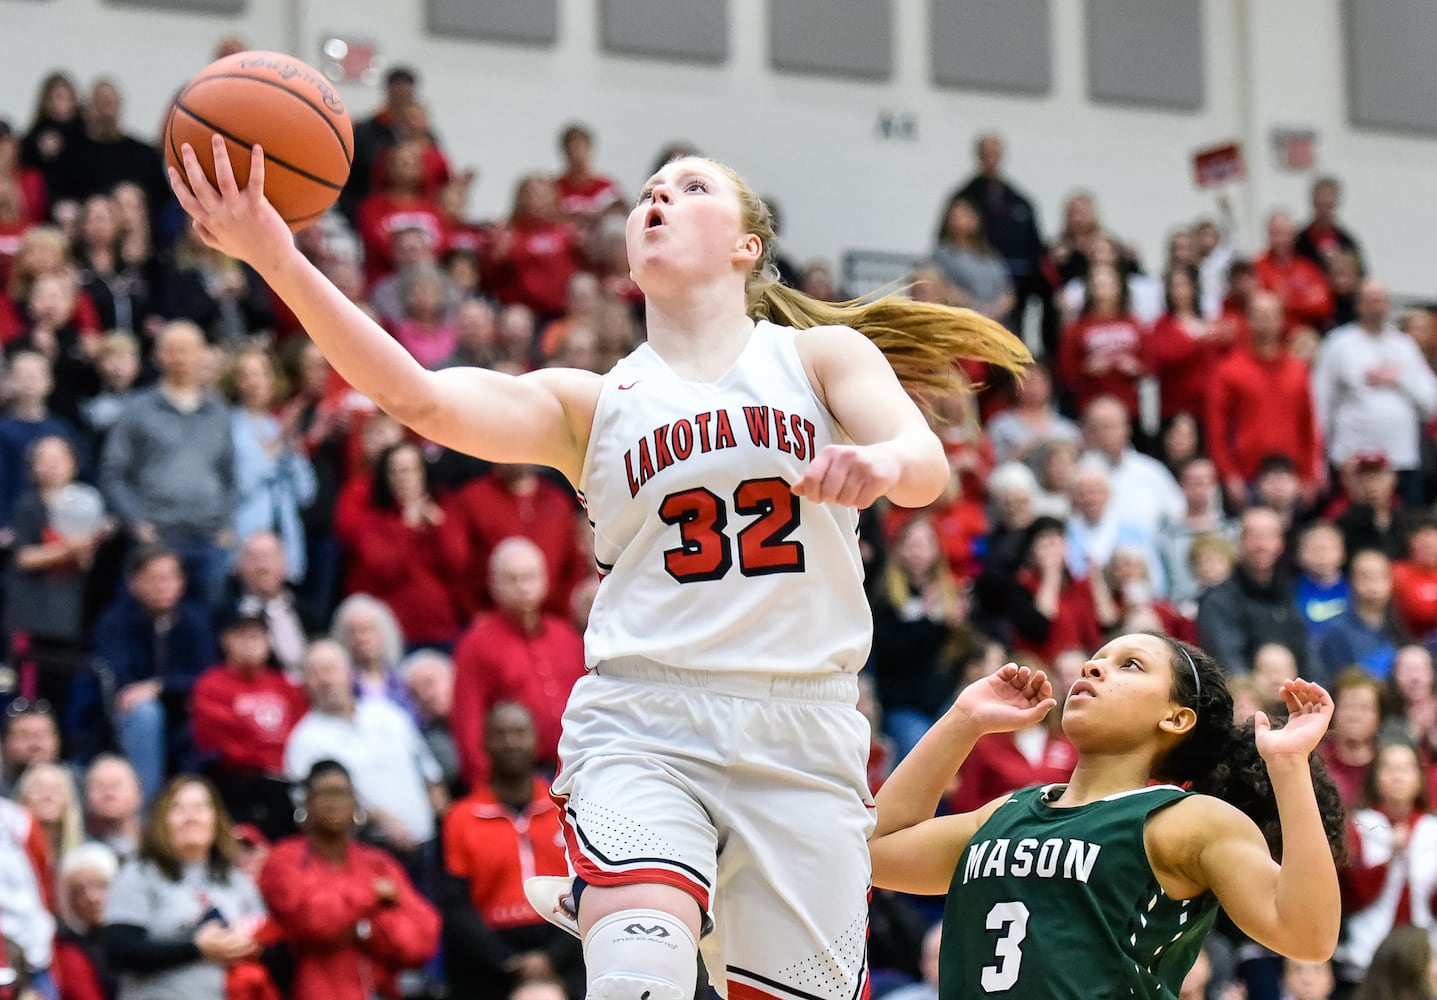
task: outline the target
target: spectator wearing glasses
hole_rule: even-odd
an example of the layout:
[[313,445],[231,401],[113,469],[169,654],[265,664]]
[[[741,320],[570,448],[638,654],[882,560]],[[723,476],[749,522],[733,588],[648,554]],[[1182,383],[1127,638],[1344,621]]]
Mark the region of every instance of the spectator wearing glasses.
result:
[[296,965],[291,995],[309,1000],[400,1000],[396,973],[424,964],[438,949],[440,924],[438,913],[415,889],[398,863],[385,852],[356,841],[358,805],[347,768],[333,760],[317,760],[304,779],[304,833],[277,844],[260,874],[259,885],[272,918],[293,951]]

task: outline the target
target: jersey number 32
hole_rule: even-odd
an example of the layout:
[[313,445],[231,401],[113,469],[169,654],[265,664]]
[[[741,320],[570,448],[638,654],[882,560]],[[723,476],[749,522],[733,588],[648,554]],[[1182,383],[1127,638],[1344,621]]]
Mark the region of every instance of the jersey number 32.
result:
[[659,508],[659,517],[664,523],[679,526],[681,545],[664,551],[665,569],[679,584],[722,579],[734,567],[733,541],[737,541],[739,571],[749,577],[804,571],[805,563],[803,544],[788,538],[800,523],[799,499],[793,494],[789,483],[778,477],[745,480],[734,490],[732,501],[736,514],[757,518],[738,530],[733,540],[728,536],[728,507],[725,499],[703,487],[666,495]]

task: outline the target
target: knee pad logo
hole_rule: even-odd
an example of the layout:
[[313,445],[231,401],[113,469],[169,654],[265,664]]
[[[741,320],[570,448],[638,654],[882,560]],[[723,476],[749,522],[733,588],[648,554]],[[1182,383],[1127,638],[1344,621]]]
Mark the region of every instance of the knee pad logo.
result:
[[670,932],[662,924],[656,924],[650,927],[646,927],[636,922],[623,927],[625,933],[632,936],[644,936],[659,939],[670,938]]

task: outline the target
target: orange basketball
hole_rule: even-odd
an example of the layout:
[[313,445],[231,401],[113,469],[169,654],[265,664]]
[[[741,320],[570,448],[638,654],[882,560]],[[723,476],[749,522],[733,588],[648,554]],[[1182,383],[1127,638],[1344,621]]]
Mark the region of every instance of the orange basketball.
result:
[[313,223],[334,204],[349,175],[353,154],[353,127],[341,98],[323,74],[298,59],[276,52],[246,51],[216,61],[189,82],[177,98],[166,124],[164,142],[168,163],[184,175],[180,152],[183,142],[191,144],[208,178],[214,183],[212,135],[219,133],[225,140],[236,179],[242,189],[248,181],[252,145],[262,145],[265,156],[265,194],[293,231]]

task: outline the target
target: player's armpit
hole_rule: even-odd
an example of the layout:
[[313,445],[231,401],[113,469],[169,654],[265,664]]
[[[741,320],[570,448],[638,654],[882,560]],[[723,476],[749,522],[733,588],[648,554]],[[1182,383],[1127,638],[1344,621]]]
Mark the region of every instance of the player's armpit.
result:
[[869,845],[875,887],[919,895],[941,895],[947,892],[960,859],[972,837],[997,808],[1008,800],[1006,795],[973,812],[939,817],[871,839]]
[[537,464],[557,469],[577,485],[603,378],[590,372],[568,369],[545,369],[518,376],[477,368],[458,367],[427,373],[424,396],[397,418],[431,441],[488,461],[506,464]]

